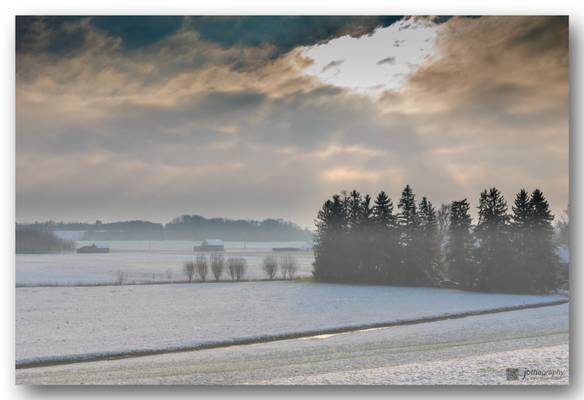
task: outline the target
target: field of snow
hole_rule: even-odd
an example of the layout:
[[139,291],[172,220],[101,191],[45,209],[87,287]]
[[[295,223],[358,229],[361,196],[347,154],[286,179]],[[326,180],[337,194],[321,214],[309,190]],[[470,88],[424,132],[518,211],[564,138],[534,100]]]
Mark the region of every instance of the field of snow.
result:
[[[375,329],[356,332],[259,344],[189,352],[16,370],[16,383],[22,384],[321,384],[568,384],[569,371],[569,304],[453,319],[421,324]],[[524,369],[562,370],[562,377],[528,376],[522,380]],[[506,381],[506,368],[518,368],[520,379],[516,381]]]
[[16,288],[16,364],[39,360],[80,357],[95,354],[128,352],[196,346],[204,343],[228,341],[282,334],[403,320],[551,301],[564,298],[560,296],[535,296],[475,293],[433,288],[409,288],[290,282],[253,282],[131,286]]
[[[61,284],[80,284],[115,283],[120,272],[124,274],[124,283],[164,282],[185,280],[183,269],[184,263],[193,259],[195,253],[193,251],[194,242],[186,241],[109,241],[96,244],[110,247],[110,254],[78,254],[74,253],[54,254],[16,254],[16,285]],[[226,242],[225,257],[243,257],[247,260],[248,268],[245,278],[252,279],[264,279],[265,275],[261,267],[264,257],[271,255],[277,256],[290,255],[297,259],[299,266],[297,276],[311,276],[314,257],[312,251],[304,251],[281,253],[272,251],[272,247],[301,247],[305,242]],[[92,242],[77,242],[77,247],[94,244]],[[222,279],[229,279],[226,272]]]

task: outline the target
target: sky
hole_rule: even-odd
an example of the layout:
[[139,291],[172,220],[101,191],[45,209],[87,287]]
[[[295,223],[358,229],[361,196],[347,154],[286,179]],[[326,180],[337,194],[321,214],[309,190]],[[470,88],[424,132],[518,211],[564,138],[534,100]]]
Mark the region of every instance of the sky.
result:
[[558,217],[569,204],[569,54],[567,17],[423,17],[375,16],[293,17],[52,17],[16,17],[16,221],[106,221],[139,219],[166,222],[181,214],[250,219],[282,218],[310,228],[322,203],[334,193],[353,189],[374,195],[384,189],[397,205],[402,188],[410,183],[418,199],[425,195],[436,205],[466,198],[475,206],[481,189],[498,186],[510,205],[518,190],[541,188]]

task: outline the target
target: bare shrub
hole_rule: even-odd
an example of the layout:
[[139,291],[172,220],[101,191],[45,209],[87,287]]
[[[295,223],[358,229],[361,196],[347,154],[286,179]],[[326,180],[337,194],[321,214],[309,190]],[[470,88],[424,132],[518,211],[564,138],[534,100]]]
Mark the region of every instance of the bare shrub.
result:
[[116,276],[116,284],[118,285],[123,285],[127,278],[127,274],[125,272],[121,271],[117,271]]
[[242,279],[245,274],[247,267],[247,263],[245,259],[240,257],[235,257],[233,258],[229,258],[227,263],[230,276],[232,280],[236,280],[238,281]]
[[191,261],[189,261],[184,264],[184,272],[187,277],[188,281],[191,282],[194,275],[195,269],[195,264]]
[[239,258],[237,259],[236,268],[236,278],[239,282],[244,276],[246,272],[247,268],[247,263],[245,259],[243,258]]
[[263,269],[269,279],[269,280],[273,280],[277,274],[278,266],[277,259],[273,256],[266,256],[263,260]]
[[208,272],[208,261],[206,256],[202,254],[198,254],[196,258],[195,263],[195,268],[198,275],[201,281],[206,281],[206,279]]
[[223,273],[225,265],[225,261],[223,255],[219,253],[212,253],[210,256],[210,261],[211,269],[216,281],[219,281]]
[[227,265],[229,273],[230,276],[232,281],[235,280],[235,272],[236,266],[235,268],[236,263],[235,258],[229,258],[227,261]]
[[289,256],[282,256],[280,259],[280,267],[283,279],[287,279],[292,280],[299,268],[298,262],[295,257]]

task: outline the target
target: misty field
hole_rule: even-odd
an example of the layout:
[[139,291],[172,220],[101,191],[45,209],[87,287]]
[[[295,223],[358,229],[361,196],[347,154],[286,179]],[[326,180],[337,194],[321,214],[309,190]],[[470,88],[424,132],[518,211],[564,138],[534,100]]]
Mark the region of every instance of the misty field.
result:
[[[188,241],[109,241],[104,244],[110,247],[110,254],[79,254],[73,253],[51,254],[16,254],[16,286],[29,285],[105,284],[117,283],[119,274],[123,274],[123,283],[138,283],[182,281],[186,279],[183,270],[184,263],[193,260],[195,254],[193,250],[194,242]],[[272,247],[301,247],[305,242],[226,242],[224,257],[244,257],[248,264],[245,279],[265,279],[266,275],[262,269],[262,262],[265,256],[272,255],[278,257],[282,255],[292,255],[298,262],[299,268],[295,276],[302,277],[311,276],[314,257],[312,251],[272,252]],[[77,241],[77,247],[94,244],[94,242]],[[227,272],[222,279],[229,279]]]

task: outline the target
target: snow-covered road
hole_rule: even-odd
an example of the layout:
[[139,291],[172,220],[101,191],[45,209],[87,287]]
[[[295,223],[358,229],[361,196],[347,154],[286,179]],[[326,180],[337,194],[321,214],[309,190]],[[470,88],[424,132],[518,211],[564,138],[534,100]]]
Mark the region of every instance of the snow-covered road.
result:
[[[569,354],[569,304],[471,317],[327,336],[181,353],[17,370],[16,379],[19,384],[269,384],[563,384],[568,383]],[[547,376],[525,375],[525,368],[529,371],[563,371],[561,376]],[[519,380],[511,381],[506,379],[506,368],[517,368]]]

